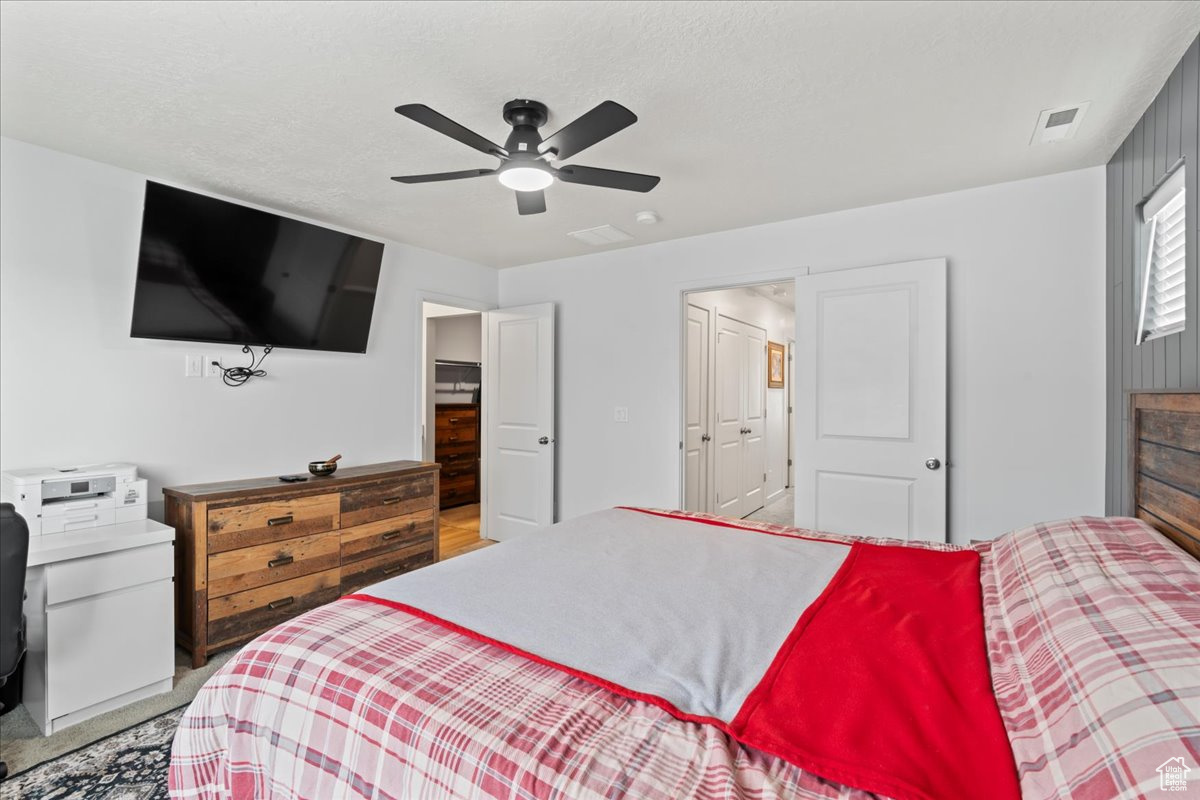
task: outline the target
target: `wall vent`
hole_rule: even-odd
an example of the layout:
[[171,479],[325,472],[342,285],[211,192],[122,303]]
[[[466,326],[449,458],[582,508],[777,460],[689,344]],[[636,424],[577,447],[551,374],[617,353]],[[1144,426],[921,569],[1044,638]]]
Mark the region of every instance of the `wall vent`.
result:
[[613,226],[605,224],[597,227],[569,232],[567,235],[592,246],[598,247],[629,240],[633,238],[631,235]]
[[1084,103],[1053,108],[1041,111],[1030,143],[1031,145],[1053,143],[1073,139],[1090,105],[1090,101]]

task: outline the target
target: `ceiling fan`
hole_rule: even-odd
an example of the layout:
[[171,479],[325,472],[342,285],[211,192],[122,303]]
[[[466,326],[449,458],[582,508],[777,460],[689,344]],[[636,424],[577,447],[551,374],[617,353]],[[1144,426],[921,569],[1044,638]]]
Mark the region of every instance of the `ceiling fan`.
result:
[[519,215],[542,213],[546,210],[544,191],[556,179],[566,182],[648,193],[661,179],[655,176],[575,165],[552,166],[551,161],[565,160],[636,122],[638,118],[630,111],[614,101],[605,101],[544,140],[537,130],[547,121],[547,107],[538,101],[519,99],[505,103],[502,117],[513,129],[502,148],[423,104],[410,104],[397,107],[396,112],[477,150],[500,159],[500,165],[494,169],[476,169],[452,172],[393,177],[395,181],[412,184],[496,175],[501,184],[515,191]]

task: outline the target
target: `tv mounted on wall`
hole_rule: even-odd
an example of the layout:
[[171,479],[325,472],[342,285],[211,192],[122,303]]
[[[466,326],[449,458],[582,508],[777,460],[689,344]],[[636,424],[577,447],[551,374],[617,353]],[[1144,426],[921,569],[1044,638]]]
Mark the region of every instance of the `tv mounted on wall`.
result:
[[365,353],[384,244],[211,197],[147,181],[131,330],[132,337]]

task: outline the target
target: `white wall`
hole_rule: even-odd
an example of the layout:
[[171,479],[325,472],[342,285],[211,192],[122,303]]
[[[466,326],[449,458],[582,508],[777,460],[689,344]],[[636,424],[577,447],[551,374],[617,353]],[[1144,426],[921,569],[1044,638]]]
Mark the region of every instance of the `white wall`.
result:
[[[768,281],[818,271],[937,257],[949,259],[950,527],[952,541],[988,538],[1023,524],[1070,515],[1104,513],[1104,304],[1105,189],[1103,168],[1097,168],[504,270],[499,279],[502,306],[551,301],[558,304],[557,380],[560,518],[622,503],[674,507],[680,504],[679,398],[681,291],[716,285]],[[612,407],[629,406],[630,424],[613,424]]]
[[482,361],[482,341],[481,314],[475,313],[461,316],[447,316],[434,319],[436,334],[435,359],[442,360],[469,361],[478,363]]
[[202,353],[235,365],[246,358],[238,347],[139,340],[129,336],[145,176],[4,138],[0,147],[0,468],[51,466],[115,459],[135,462],[150,479],[152,501],[163,485],[299,472],[308,461],[341,452],[346,465],[419,457],[416,421],[422,296],[457,297],[488,305],[496,301],[497,277],[493,269],[401,244],[387,242],[367,354],[353,355],[277,349],[266,360],[267,377],[230,389],[217,378],[184,378],[184,354]]
[[[482,314],[475,313],[463,316],[444,316],[430,320],[432,327],[429,340],[432,346],[435,360],[460,361],[482,363]],[[453,382],[437,380],[438,369],[433,370],[435,377],[433,403],[471,403],[474,389],[480,385],[481,371],[475,370],[475,380],[466,380],[462,369],[441,367],[443,378],[448,371],[454,375]],[[433,430],[432,423],[428,423],[427,431]]]
[[[715,323],[715,314],[722,314],[765,330],[768,341],[784,345],[795,337],[795,317],[794,310],[747,288],[730,288],[722,290],[691,292],[686,295],[687,302],[708,309]],[[787,397],[792,389],[785,384],[784,389],[765,388],[767,414],[764,436],[766,447],[766,465],[765,500],[769,503],[785,490],[787,477]],[[715,342],[710,342],[709,354],[716,354]],[[715,379],[715,360],[709,374]],[[711,400],[708,409],[714,409]]]

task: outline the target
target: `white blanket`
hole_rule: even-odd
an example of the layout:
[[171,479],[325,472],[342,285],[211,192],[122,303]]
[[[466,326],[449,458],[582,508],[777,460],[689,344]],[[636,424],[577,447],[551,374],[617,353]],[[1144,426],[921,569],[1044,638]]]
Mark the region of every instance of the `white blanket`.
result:
[[766,534],[614,508],[591,514],[371,586],[359,593],[406,605],[558,664],[664,700],[686,714],[731,721],[760,680],[805,609],[819,596],[848,555],[849,546]]

